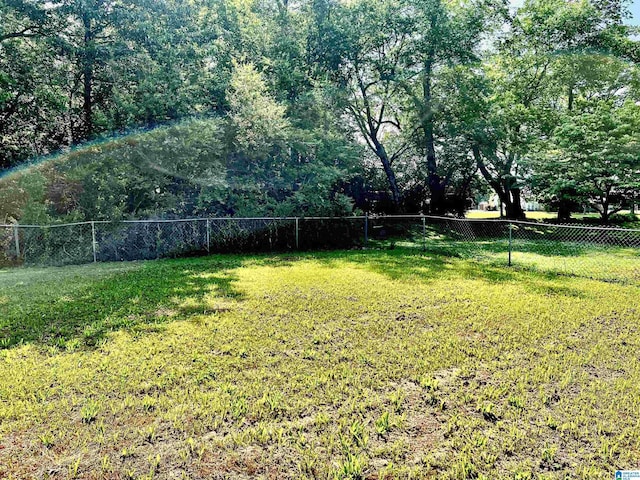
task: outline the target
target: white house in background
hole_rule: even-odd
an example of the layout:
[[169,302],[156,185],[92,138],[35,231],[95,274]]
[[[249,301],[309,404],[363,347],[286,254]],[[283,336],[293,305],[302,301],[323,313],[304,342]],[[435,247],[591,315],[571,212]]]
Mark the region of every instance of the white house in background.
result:
[[[492,194],[487,201],[483,201],[479,202],[478,207],[479,210],[485,210],[496,211],[500,209],[500,202],[499,198],[497,194]],[[537,201],[533,200],[527,200],[522,197],[521,204],[524,211],[539,211],[543,210],[543,206]]]

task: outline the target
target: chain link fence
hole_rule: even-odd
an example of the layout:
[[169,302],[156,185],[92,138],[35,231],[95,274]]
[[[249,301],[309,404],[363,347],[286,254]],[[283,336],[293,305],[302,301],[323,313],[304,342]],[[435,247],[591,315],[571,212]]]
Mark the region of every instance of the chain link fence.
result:
[[569,225],[553,225],[530,222],[510,222],[510,243],[508,264],[516,266],[551,273],[587,277],[610,282],[640,283],[640,230],[616,228],[592,227]]
[[166,258],[213,253],[238,253],[361,248],[413,248],[448,257],[468,259],[547,273],[579,276],[614,282],[640,282],[640,230],[500,220],[460,219],[447,217],[390,215],[386,216],[252,218],[209,218],[107,222],[87,222],[59,225],[0,225],[0,265],[33,265],[44,266]]

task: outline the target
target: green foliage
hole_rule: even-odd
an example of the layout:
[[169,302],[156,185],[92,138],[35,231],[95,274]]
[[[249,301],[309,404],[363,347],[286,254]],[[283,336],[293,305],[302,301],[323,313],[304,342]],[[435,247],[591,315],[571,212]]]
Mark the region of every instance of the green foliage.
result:
[[630,100],[621,105],[616,105],[610,101],[580,104],[580,111],[565,118],[562,124],[556,129],[548,150],[544,165],[555,170],[553,177],[557,181],[550,186],[551,191],[563,192],[572,192],[573,200],[583,200],[599,212],[603,221],[608,223],[611,215],[628,206],[640,185],[640,107]]
[[[341,136],[313,131],[296,130],[285,134],[279,127],[272,137],[261,136],[262,147],[258,148],[256,144],[240,147],[236,139],[246,138],[247,131],[239,131],[238,125],[214,118],[186,121],[171,126],[100,142],[45,160],[42,164],[10,174],[0,180],[0,219],[25,223],[44,223],[81,220],[115,220],[125,218],[245,215],[249,216],[319,214],[348,214],[352,208],[352,201],[339,191],[339,182],[344,181],[353,170],[350,144]],[[290,165],[284,160],[295,156],[297,161]]]
[[237,154],[262,158],[270,154],[272,149],[281,148],[288,138],[290,125],[285,116],[286,107],[277,103],[268,93],[266,84],[258,71],[251,65],[236,65],[232,75],[228,97],[230,109],[230,121],[233,127],[233,141]]
[[[39,158],[84,145],[81,155],[98,157],[95,181],[87,181],[91,163],[78,158],[82,171],[48,169],[45,193],[18,200],[4,192],[0,215],[6,219],[117,218],[129,216],[219,214],[339,214],[355,209],[463,214],[471,200],[495,192],[505,206],[507,217],[522,217],[522,196],[535,195],[557,209],[563,221],[594,195],[583,193],[586,183],[553,168],[555,144],[567,119],[600,138],[608,130],[590,119],[584,104],[610,103],[617,107],[640,100],[639,48],[632,29],[622,22],[628,14],[624,2],[596,1],[531,0],[511,10],[503,0],[469,1],[414,0],[263,2],[256,0],[122,0],[37,2],[30,0],[0,1],[0,170]],[[148,151],[118,144],[117,157],[89,150],[104,147],[112,142],[93,142],[139,128],[149,129],[179,123],[167,144],[150,142]],[[637,171],[617,171],[631,187],[637,183]],[[214,118],[209,125],[198,119],[187,128],[186,118]],[[17,189],[3,181],[2,189]]]

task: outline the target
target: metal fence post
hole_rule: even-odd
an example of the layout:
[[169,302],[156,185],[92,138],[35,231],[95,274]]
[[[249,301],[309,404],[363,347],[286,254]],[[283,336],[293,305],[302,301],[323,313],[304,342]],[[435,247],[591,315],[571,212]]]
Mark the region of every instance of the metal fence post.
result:
[[96,239],[95,223],[96,222],[92,221],[91,220],[92,236],[92,241],[93,261],[95,263],[97,263]]
[[423,245],[423,251],[426,251],[426,220],[424,216],[422,216],[422,227]]
[[156,259],[160,259],[161,236],[161,226],[160,222],[156,222],[157,229],[156,238]]
[[509,223],[509,242],[508,261],[508,266],[512,266],[512,231],[513,227],[512,223]]
[[366,247],[368,244],[368,213],[365,214],[364,234],[364,241]]
[[16,253],[16,261],[19,261],[20,257],[20,247],[19,234],[18,225],[14,224],[13,228],[14,234]]
[[210,220],[208,217],[206,220],[206,248],[208,253],[210,253]]
[[297,251],[299,248],[299,218],[297,217],[295,217],[295,245]]

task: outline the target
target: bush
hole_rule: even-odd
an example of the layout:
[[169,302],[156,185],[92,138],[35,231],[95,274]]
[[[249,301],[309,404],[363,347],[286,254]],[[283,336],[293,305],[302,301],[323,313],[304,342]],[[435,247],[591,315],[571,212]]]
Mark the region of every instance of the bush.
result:
[[625,214],[617,213],[610,217],[610,224],[620,225],[628,223],[634,223],[640,220],[638,216],[634,214],[630,213]]

